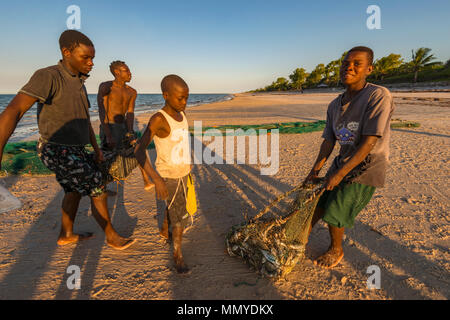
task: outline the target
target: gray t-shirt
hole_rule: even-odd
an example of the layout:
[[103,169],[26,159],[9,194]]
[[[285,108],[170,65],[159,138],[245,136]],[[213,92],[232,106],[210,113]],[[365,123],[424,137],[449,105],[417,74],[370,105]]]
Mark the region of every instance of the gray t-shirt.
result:
[[60,61],[57,65],[37,70],[30,79],[29,81],[19,92],[29,95],[38,99],[38,107],[37,114],[39,131],[41,136],[48,142],[65,145],[85,145],[90,143],[89,134],[89,110],[90,106],[84,82],[88,76],[86,75],[76,75],[70,72]]
[[333,142],[337,141],[340,145],[339,155],[335,158],[327,174],[328,175],[332,174],[344,165],[356,151],[363,135],[367,135],[378,136],[379,138],[376,144],[365,160],[346,175],[343,181],[353,182],[376,187],[380,187],[384,186],[386,170],[389,162],[390,121],[394,108],[392,96],[388,89],[368,82],[366,85],[350,102],[343,106],[342,101],[343,94],[340,95],[329,104],[327,114],[327,121],[322,137],[327,140]]

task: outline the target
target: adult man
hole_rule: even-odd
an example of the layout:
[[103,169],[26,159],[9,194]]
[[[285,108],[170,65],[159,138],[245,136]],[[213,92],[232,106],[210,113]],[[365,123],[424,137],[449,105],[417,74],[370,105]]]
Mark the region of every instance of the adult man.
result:
[[339,152],[327,174],[325,185],[326,190],[319,200],[315,213],[312,220],[311,229],[320,218],[328,224],[331,238],[331,244],[327,252],[315,261],[317,265],[327,268],[331,268],[337,265],[343,257],[342,241],[344,233],[344,228],[351,228],[357,215],[369,202],[376,188],[384,186],[385,174],[388,165],[390,130],[390,119],[394,108],[391,94],[386,88],[365,82],[367,77],[373,70],[373,51],[366,47],[356,47],[351,49],[343,60],[340,71],[341,80],[347,90],[330,103],[327,113],[327,123],[322,136],[324,139],[318,156],[311,171],[305,180],[306,183],[317,178],[320,171],[330,155],[337,140],[341,146]]
[[[63,188],[65,193],[62,204],[62,221],[61,230],[57,241],[58,245],[66,245],[93,236],[89,233],[77,234],[73,233],[73,225],[81,197],[86,195],[90,196],[92,213],[98,223],[105,232],[107,244],[116,249],[122,250],[128,248],[135,240],[122,238],[114,229],[110,220],[107,204],[107,195],[105,191],[104,178],[95,163],[103,160],[103,155],[97,144],[90,120],[89,111],[90,107],[84,82],[92,69],[95,52],[94,46],[90,39],[80,32],[73,30],[66,30],[61,34],[59,41],[62,57],[58,64],[36,71],[28,82],[13,99],[5,110],[0,116],[0,164],[5,144],[23,115],[32,107],[34,103],[38,101],[38,124],[40,135],[38,146],[38,154],[45,165],[56,174],[56,179]],[[95,157],[87,153],[84,146],[90,143],[95,151]]]
[[[135,136],[133,127],[134,123],[134,114],[135,102],[137,95],[137,91],[125,83],[131,81],[131,73],[127,65],[122,61],[115,61],[110,64],[110,70],[115,79],[111,81],[104,82],[100,84],[97,99],[101,124],[100,127],[100,135],[102,143],[102,149],[111,150],[119,149],[125,146],[124,141],[134,142]],[[144,189],[147,190],[153,189],[154,185],[140,166],[144,182]]]

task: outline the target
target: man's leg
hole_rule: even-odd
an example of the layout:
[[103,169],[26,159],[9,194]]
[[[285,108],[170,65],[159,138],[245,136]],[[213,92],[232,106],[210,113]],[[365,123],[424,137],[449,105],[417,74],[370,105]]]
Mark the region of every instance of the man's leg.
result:
[[76,192],[72,192],[68,193],[65,193],[62,204],[62,221],[60,234],[57,241],[58,245],[64,245],[75,242],[92,237],[92,233],[77,234],[73,233],[73,226],[74,222],[81,198],[80,194]]
[[104,231],[106,236],[106,240],[109,245],[114,248],[119,250],[123,250],[127,248],[132,245],[136,241],[133,239],[127,239],[122,237],[116,232],[111,223],[107,205],[107,195],[108,194],[104,193],[100,195],[95,197],[91,196],[91,207],[93,215],[97,222]]
[[342,259],[344,255],[342,244],[343,237],[345,229],[344,227],[340,228],[329,225],[329,231],[331,239],[331,244],[327,252],[314,261],[315,264],[325,268],[331,268],[337,265]]
[[186,273],[190,271],[184,262],[184,260],[182,254],[181,248],[183,229],[181,226],[174,226],[173,229],[172,233],[173,239],[173,256],[175,264],[176,269],[178,273]]

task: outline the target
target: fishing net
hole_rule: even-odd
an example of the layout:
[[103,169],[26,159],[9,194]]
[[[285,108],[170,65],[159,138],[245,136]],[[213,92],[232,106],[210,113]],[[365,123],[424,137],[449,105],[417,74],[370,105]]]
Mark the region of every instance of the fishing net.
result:
[[112,150],[107,148],[102,150],[105,160],[104,162],[100,163],[100,169],[104,174],[108,183],[114,181],[125,180],[138,165],[138,161],[135,157],[134,152],[136,142],[131,143],[130,141],[135,139],[134,138],[124,138],[123,143],[123,147],[119,149]]
[[[38,157],[36,150],[37,141],[32,141],[28,142],[16,142],[6,144],[3,152],[2,165],[0,172],[0,177],[8,174],[15,175],[23,175],[27,174],[34,175],[49,175],[54,173],[47,168]],[[126,148],[117,153],[104,151],[106,152],[109,160],[108,166],[112,168],[113,176],[118,178],[125,177],[127,173],[129,174],[128,170],[123,171],[114,168],[122,168],[116,164],[121,162],[125,164],[121,167],[130,167],[129,162],[134,162],[130,158],[129,153]],[[89,145],[85,148],[89,152],[94,152],[93,148]],[[155,147],[153,141],[149,145],[148,149],[154,149]],[[139,132],[136,132],[136,137],[138,138],[143,135]],[[97,135],[97,143],[100,144],[100,140]],[[106,173],[110,169],[104,169]],[[115,180],[112,176],[111,179]]]
[[[231,256],[239,256],[260,274],[272,278],[278,278],[283,277],[290,273],[294,267],[304,256],[311,220],[319,198],[323,191],[323,179],[319,179],[313,183],[300,185],[281,195],[248,222],[232,227],[226,238],[226,244],[228,252]],[[288,215],[265,219],[262,217],[289,195],[294,195],[294,199],[288,204]]]

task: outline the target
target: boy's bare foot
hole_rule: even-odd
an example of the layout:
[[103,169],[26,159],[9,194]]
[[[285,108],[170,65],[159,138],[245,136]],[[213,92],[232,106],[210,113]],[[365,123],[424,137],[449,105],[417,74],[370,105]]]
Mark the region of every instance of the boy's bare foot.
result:
[[183,274],[189,273],[190,271],[190,270],[184,262],[182,257],[178,259],[175,257],[174,256],[175,266],[175,267],[178,273]]
[[339,264],[339,263],[342,259],[344,255],[343,249],[341,248],[329,248],[329,250],[324,254],[315,260],[314,263],[315,264],[324,268],[332,268]]
[[144,188],[147,192],[148,191],[152,190],[155,186],[153,183],[147,183]]
[[106,241],[108,245],[117,250],[124,250],[126,249],[136,242],[136,239],[128,239],[120,237],[117,237],[119,238],[110,241],[108,240]]
[[168,240],[170,239],[170,236],[168,228],[164,228],[164,225],[163,227],[160,231],[160,236],[165,239]]
[[57,239],[57,244],[61,246],[69,244],[78,242],[79,241],[88,239],[93,237],[93,234],[91,233],[84,233],[82,234],[73,234],[69,236],[59,236],[58,241]]

